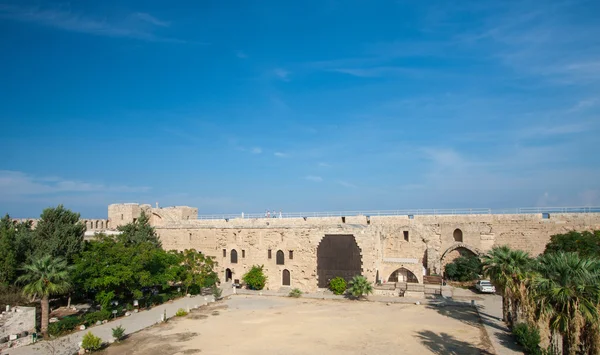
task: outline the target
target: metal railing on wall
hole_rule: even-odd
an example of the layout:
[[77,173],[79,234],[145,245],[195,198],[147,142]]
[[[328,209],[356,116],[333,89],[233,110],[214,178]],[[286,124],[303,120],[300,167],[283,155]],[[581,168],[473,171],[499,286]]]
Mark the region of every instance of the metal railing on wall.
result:
[[600,213],[600,207],[581,206],[583,207],[526,207],[506,209],[474,208],[450,209],[415,209],[393,210],[375,210],[353,211],[336,211],[314,212],[284,212],[254,213],[222,214],[214,214],[198,215],[198,219],[205,220],[242,218],[248,219],[267,218],[301,218],[340,217],[363,216],[403,216],[426,215],[462,215],[511,214],[530,214],[553,213]]

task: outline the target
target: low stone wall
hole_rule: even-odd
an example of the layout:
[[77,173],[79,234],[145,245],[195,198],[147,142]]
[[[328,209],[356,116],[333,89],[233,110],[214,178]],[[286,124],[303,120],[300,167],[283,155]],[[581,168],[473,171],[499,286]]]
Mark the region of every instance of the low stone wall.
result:
[[32,343],[32,333],[35,332],[36,318],[36,311],[35,307],[15,307],[2,312],[0,319],[0,350],[26,345]]

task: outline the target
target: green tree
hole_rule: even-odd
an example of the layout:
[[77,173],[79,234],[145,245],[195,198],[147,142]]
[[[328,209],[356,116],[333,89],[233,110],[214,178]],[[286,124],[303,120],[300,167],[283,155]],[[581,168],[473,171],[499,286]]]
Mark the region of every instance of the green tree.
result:
[[80,214],[76,213],[64,208],[62,204],[54,208],[50,208],[44,209],[41,215],[40,220],[35,229],[35,236],[33,241],[34,255],[37,258],[48,254],[54,257],[64,257],[69,263],[74,259],[72,258],[83,250],[84,233],[86,228],[80,221]]
[[491,282],[496,285],[502,296],[503,321],[508,321],[509,309],[511,303],[513,306],[511,324],[517,321],[519,306],[525,306],[528,298],[527,293],[526,283],[532,264],[532,260],[527,252],[519,250],[513,250],[506,246],[496,246],[486,255],[482,256],[483,271],[485,276],[490,278]]
[[132,222],[122,226],[118,226],[118,230],[122,233],[118,236],[118,240],[128,245],[133,245],[146,242],[150,243],[159,249],[161,247],[161,243],[155,230],[149,223],[149,218],[143,210],[140,217]]
[[185,288],[185,293],[187,294],[191,286],[204,287],[211,287],[218,282],[218,277],[214,269],[216,264],[212,258],[194,250],[196,249],[185,249],[180,255],[181,261],[179,264],[179,269],[177,272],[180,280]]
[[550,241],[546,246],[544,254],[547,254],[557,252],[578,252],[582,257],[586,257],[586,256],[598,258],[600,257],[600,230],[597,230],[593,232],[586,231],[582,232],[571,231],[565,234],[560,234],[552,235]]
[[266,284],[267,278],[263,270],[264,266],[253,265],[251,269],[244,275],[242,279],[249,289],[254,290],[262,290]]
[[349,283],[349,290],[351,294],[355,297],[360,298],[372,293],[373,293],[373,288],[370,282],[363,276],[359,275],[353,277],[353,278]]
[[467,281],[474,280],[478,278],[482,271],[482,265],[480,260],[478,256],[472,255],[467,256],[461,256],[455,259],[450,263],[446,265],[445,269],[445,273],[450,280],[461,281]]
[[49,307],[49,297],[52,295],[58,295],[66,293],[71,287],[69,275],[69,267],[66,260],[60,257],[54,257],[47,255],[37,259],[30,264],[25,265],[23,269],[24,274],[19,277],[17,281],[19,283],[24,284],[23,290],[24,294],[34,297],[40,297],[41,309],[41,330],[45,337],[48,329]]
[[16,232],[12,221],[8,215],[5,215],[0,221],[0,284],[4,284],[6,285],[12,282],[16,274],[17,267],[16,238]]
[[578,354],[581,345],[588,349],[585,353],[595,354],[599,350],[598,337],[588,332],[598,329],[600,296],[600,263],[597,259],[585,258],[574,252],[568,253],[559,252],[546,254],[539,257],[537,267],[538,275],[534,278],[532,283],[533,289],[532,296],[538,307],[541,315],[546,317],[549,322],[550,329],[561,334],[563,339],[562,350],[564,355],[573,355]]

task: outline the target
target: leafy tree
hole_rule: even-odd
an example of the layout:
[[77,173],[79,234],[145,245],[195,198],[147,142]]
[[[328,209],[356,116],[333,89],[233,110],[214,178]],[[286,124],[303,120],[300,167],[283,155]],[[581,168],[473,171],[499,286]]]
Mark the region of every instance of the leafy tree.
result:
[[16,244],[16,232],[12,222],[9,216],[5,215],[0,221],[0,284],[8,284],[13,281],[16,274],[17,265]]
[[331,279],[329,283],[329,288],[334,294],[339,295],[343,294],[346,291],[347,287],[347,283],[345,279],[341,277],[336,277],[332,279]]
[[502,297],[503,320],[508,321],[509,307],[512,302],[513,307],[512,322],[516,322],[518,311],[520,304],[524,304],[528,298],[526,294],[527,290],[526,285],[526,281],[529,275],[529,271],[533,262],[528,253],[520,250],[513,250],[506,246],[496,246],[487,254],[482,257],[483,271],[485,276],[489,277],[491,281],[501,293]]
[[360,298],[372,293],[373,293],[373,288],[370,282],[363,276],[358,275],[353,277],[349,284],[349,290],[351,294],[355,297]]
[[592,232],[587,231],[581,232],[572,231],[565,234],[558,234],[551,236],[551,240],[546,246],[544,253],[545,254],[556,252],[577,252],[583,257],[600,257],[600,230]]
[[264,266],[253,265],[251,269],[244,275],[242,279],[249,289],[254,290],[262,290],[266,284],[267,276],[265,275],[263,270]]
[[53,257],[47,255],[37,259],[30,264],[24,266],[23,270],[25,273],[18,278],[17,282],[24,284],[23,292],[27,295],[32,296],[37,296],[41,298],[41,332],[47,336],[49,312],[49,297],[52,295],[58,295],[63,294],[68,291],[71,287],[69,276],[69,267],[65,259],[58,257]]
[[118,230],[122,232],[118,237],[118,240],[128,245],[134,245],[142,243],[150,243],[159,249],[161,247],[161,243],[155,230],[149,223],[149,218],[143,210],[140,217],[132,222],[118,227]]
[[37,259],[46,254],[55,257],[64,257],[68,262],[72,261],[74,256],[83,250],[84,233],[86,228],[80,221],[80,214],[76,213],[64,208],[62,204],[54,208],[48,208],[43,210],[40,220],[35,229],[35,236],[33,241],[35,250],[34,254]]
[[600,263],[597,259],[585,258],[574,252],[568,253],[558,252],[540,256],[537,265],[538,276],[533,279],[533,290],[532,297],[536,302],[541,315],[547,317],[551,330],[561,333],[563,341],[562,352],[566,355],[574,355],[579,353],[579,348],[582,343],[589,349],[593,349],[588,353],[596,353],[599,349],[598,339],[585,332],[598,329],[600,296]]
[[214,270],[216,263],[212,258],[194,250],[196,249],[187,249],[177,256],[181,259],[178,269],[176,271],[181,281],[185,288],[185,293],[187,294],[191,286],[206,287],[210,287],[218,282],[218,276]]
[[482,271],[482,265],[480,260],[478,256],[472,255],[467,256],[462,256],[455,259],[450,263],[446,265],[445,272],[447,276],[450,280],[461,281],[467,281],[474,280],[478,278]]

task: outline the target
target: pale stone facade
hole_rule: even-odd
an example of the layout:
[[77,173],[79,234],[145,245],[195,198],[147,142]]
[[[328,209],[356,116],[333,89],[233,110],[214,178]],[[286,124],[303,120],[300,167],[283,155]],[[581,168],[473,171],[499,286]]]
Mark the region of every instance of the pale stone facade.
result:
[[[546,216],[539,214],[420,215],[410,216],[356,216],[315,218],[271,218],[203,220],[197,219],[197,209],[189,207],[154,208],[149,205],[127,204],[113,204],[108,207],[108,220],[83,220],[90,231],[113,230],[117,227],[134,221],[143,211],[150,216],[150,223],[155,227],[165,249],[183,250],[193,248],[215,258],[219,265],[220,279],[225,281],[229,269],[233,280],[239,280],[252,265],[264,265],[268,279],[267,288],[276,290],[283,286],[285,269],[289,272],[290,286],[299,288],[304,291],[315,291],[319,284],[319,262],[326,262],[318,254],[319,246],[326,236],[353,236],[360,254],[360,269],[336,270],[335,264],[320,274],[330,277],[332,273],[361,273],[371,281],[379,280],[386,281],[396,278],[413,278],[422,284],[424,274],[441,274],[443,265],[457,256],[459,251],[468,251],[478,254],[487,252],[495,245],[508,245],[513,248],[525,250],[534,255],[541,253],[552,235],[574,230],[578,231],[600,229],[600,213],[563,213]],[[277,263],[277,251],[283,251],[283,266]],[[233,249],[237,255],[237,262],[233,263],[231,257]]]

